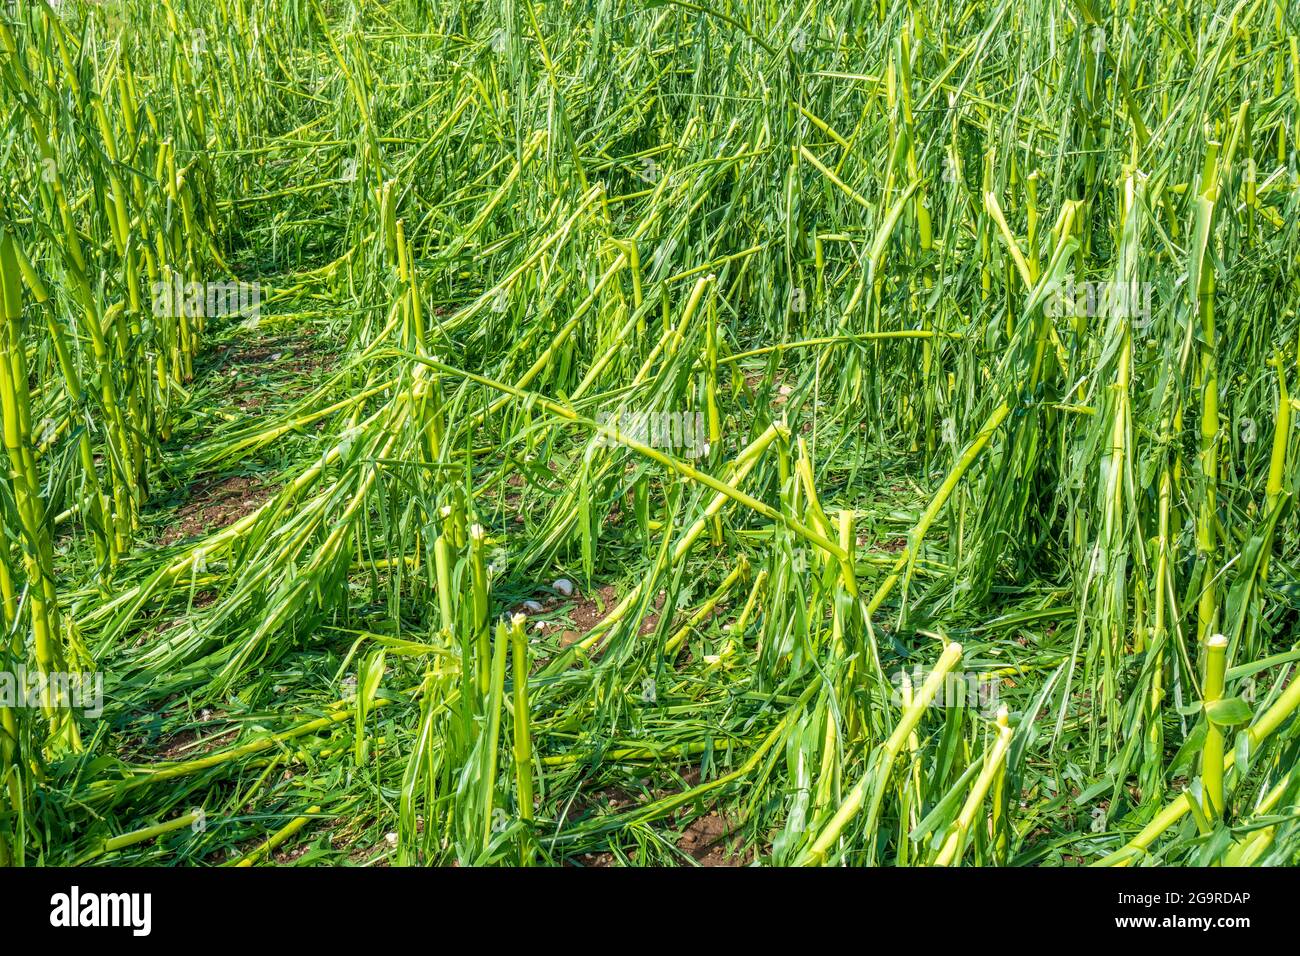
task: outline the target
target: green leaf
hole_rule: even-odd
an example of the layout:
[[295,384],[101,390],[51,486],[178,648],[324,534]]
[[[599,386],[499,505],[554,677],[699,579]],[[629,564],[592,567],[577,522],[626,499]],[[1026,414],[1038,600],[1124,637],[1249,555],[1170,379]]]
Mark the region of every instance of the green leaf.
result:
[[1243,775],[1249,772],[1252,753],[1251,739],[1249,733],[1242,731],[1237,734],[1235,748],[1235,764],[1238,773]]
[[385,671],[385,652],[380,650],[368,656],[361,669],[358,682],[355,718],[356,727],[354,757],[357,764],[364,763],[368,753],[367,739],[364,731],[366,719]]
[[1231,727],[1247,723],[1252,718],[1252,711],[1249,705],[1239,697],[1231,697],[1208,703],[1205,708],[1207,715],[1211,722],[1221,727]]

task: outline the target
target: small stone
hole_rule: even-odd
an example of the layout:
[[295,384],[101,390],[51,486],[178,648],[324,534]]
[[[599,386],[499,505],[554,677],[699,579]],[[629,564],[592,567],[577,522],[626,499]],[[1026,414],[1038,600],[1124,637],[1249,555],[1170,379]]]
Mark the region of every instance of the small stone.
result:
[[565,597],[571,597],[575,591],[575,587],[572,581],[566,578],[559,578],[552,585],[553,590]]
[[534,600],[528,600],[522,603],[522,609],[526,614],[533,615],[540,613],[544,610],[543,606],[538,602]]

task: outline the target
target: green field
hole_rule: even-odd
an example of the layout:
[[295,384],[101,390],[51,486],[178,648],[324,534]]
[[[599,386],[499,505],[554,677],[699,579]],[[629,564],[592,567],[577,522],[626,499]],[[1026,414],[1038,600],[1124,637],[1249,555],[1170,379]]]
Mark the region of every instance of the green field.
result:
[[1300,863],[1300,512],[1300,318],[1300,8],[1287,1],[719,0],[13,0],[0,6],[0,459],[0,865],[886,866],[1283,865]]

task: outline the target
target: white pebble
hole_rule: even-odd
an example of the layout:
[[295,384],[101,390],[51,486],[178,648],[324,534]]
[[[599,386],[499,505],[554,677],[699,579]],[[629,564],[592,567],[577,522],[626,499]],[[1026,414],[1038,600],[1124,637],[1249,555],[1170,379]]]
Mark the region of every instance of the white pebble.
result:
[[566,578],[559,578],[552,585],[553,590],[565,597],[569,597],[574,594],[575,588],[573,582]]
[[534,600],[528,600],[522,603],[522,608],[525,613],[531,615],[541,613],[544,609],[540,603]]

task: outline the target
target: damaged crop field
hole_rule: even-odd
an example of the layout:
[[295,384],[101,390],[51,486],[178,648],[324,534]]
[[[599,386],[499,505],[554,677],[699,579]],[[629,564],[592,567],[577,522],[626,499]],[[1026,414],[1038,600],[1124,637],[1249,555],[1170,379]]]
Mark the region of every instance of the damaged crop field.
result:
[[0,5],[0,529],[0,866],[1273,866],[1300,863],[1300,428],[1300,45],[1300,9],[1285,1],[831,0],[11,0]]

